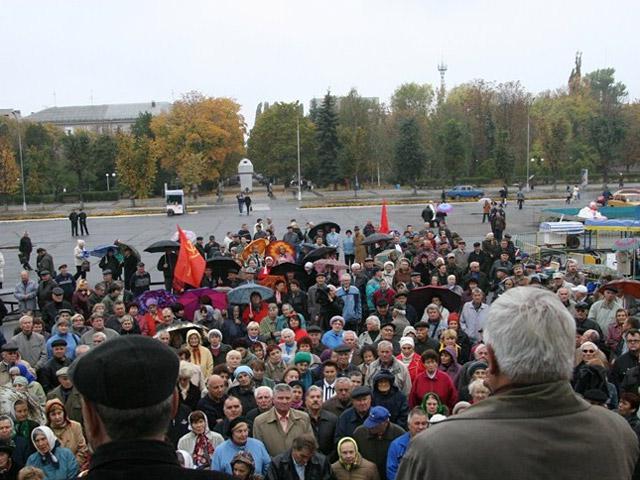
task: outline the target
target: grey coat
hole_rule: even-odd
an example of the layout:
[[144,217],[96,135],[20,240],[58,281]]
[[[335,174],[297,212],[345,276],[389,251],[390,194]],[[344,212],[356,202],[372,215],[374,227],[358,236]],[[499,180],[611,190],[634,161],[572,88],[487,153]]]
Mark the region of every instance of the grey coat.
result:
[[14,291],[14,296],[19,302],[19,310],[22,312],[37,310],[38,305],[37,302],[37,294],[38,286],[36,282],[32,280],[29,280],[26,285],[21,280],[16,285]]
[[35,370],[47,362],[46,340],[43,335],[34,332],[28,337],[22,332],[20,332],[11,339],[18,347],[21,357],[31,365]]
[[537,480],[545,478],[570,479],[590,478],[597,479],[631,479],[639,452],[637,437],[624,418],[602,407],[591,405],[577,396],[566,381],[518,387],[503,391],[473,406],[463,413],[432,426],[412,440],[399,468],[397,479],[437,479],[494,480],[498,478],[525,480]]

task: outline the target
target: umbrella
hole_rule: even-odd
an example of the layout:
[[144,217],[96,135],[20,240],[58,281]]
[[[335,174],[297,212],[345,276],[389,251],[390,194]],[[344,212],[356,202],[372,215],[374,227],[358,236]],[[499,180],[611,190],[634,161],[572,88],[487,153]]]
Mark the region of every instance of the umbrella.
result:
[[211,268],[216,275],[223,277],[225,277],[230,270],[234,270],[239,271],[241,266],[231,258],[227,257],[219,256],[215,256],[207,259],[206,263],[207,267]]
[[170,240],[161,240],[154,243],[148,247],[143,250],[150,253],[164,253],[166,249],[176,250],[180,248],[180,244],[178,242]]
[[307,262],[312,262],[326,257],[326,255],[336,253],[337,250],[336,247],[320,247],[310,252],[303,258],[301,263],[304,265]]
[[305,271],[303,265],[295,263],[288,262],[284,262],[275,266],[270,269],[270,275],[284,275],[289,272],[304,273]]
[[458,312],[461,306],[461,296],[445,287],[439,286],[425,286],[416,288],[410,291],[408,297],[407,302],[414,307],[419,314],[432,302],[433,297],[437,296],[442,300],[442,304],[451,312]]
[[[281,280],[286,282],[286,280],[283,276],[279,275],[265,275],[259,280],[259,284],[263,286],[267,287],[273,290],[275,290],[275,283]],[[287,289],[284,290],[287,291]]]
[[290,255],[295,258],[296,251],[294,246],[289,243],[282,240],[269,243],[266,250],[266,255],[271,257],[275,259],[278,258],[280,249],[282,246],[285,250],[285,254]]
[[[197,236],[198,235],[194,232],[189,230],[183,230],[187,238],[190,242],[195,243]],[[177,242],[179,241],[179,233],[177,230],[170,238],[170,240]]]
[[202,325],[197,324],[190,322],[177,322],[164,328],[160,326],[157,331],[167,331],[170,335],[170,345],[178,347],[187,342],[185,337],[188,331],[194,329],[199,331],[202,338],[207,338],[208,329]]
[[625,238],[619,239],[614,242],[614,246],[616,250],[621,251],[632,251],[636,249],[640,246],[640,239],[632,237],[628,237],[630,238]]
[[447,203],[442,203],[437,206],[437,211],[440,212],[445,213],[449,213],[453,210],[453,206],[451,204]]
[[368,236],[362,241],[362,245],[372,245],[372,244],[385,242],[393,240],[393,236],[391,235],[380,233],[375,233]]
[[490,198],[484,197],[477,201],[480,205],[484,205],[485,202],[489,202],[491,205],[492,200]]
[[321,259],[314,262],[314,267],[317,272],[323,272],[326,270],[326,266],[329,265],[333,266],[334,270],[346,270],[349,266],[334,259]]
[[256,293],[260,294],[263,300],[273,297],[274,294],[272,290],[266,287],[253,283],[245,283],[229,291],[227,295],[228,303],[233,304],[246,304],[250,303],[250,298],[253,293]]
[[114,252],[118,252],[118,247],[115,245],[104,245],[96,247],[88,252],[89,256],[94,256],[100,258],[104,257],[110,250]]
[[192,320],[195,312],[200,308],[200,298],[203,296],[210,298],[212,302],[212,306],[220,310],[225,310],[227,307],[227,302],[226,293],[218,290],[207,288],[200,288],[196,289],[188,290],[178,297],[178,301],[184,305],[185,311],[185,318]]
[[255,248],[260,256],[264,256],[267,246],[269,243],[267,239],[263,238],[259,238],[249,243],[243,250],[241,254],[241,258],[246,261],[253,252],[254,248]]
[[137,259],[140,260],[141,256],[137,249],[132,246],[129,244],[117,240],[113,243],[119,247],[123,254],[124,250],[128,248]]
[[631,296],[635,298],[640,298],[640,281],[628,279],[620,279],[611,281],[600,287],[601,293],[604,286],[608,286],[615,287],[618,291]]
[[318,230],[322,229],[325,233],[330,232],[331,228],[336,228],[336,232],[340,233],[340,226],[333,222],[321,222],[310,229],[308,233],[309,238],[316,238]]
[[168,307],[177,301],[175,296],[166,290],[162,289],[157,290],[150,290],[143,293],[139,296],[136,299],[140,313],[144,314],[147,310],[146,302],[150,299],[155,299],[159,308],[163,308]]

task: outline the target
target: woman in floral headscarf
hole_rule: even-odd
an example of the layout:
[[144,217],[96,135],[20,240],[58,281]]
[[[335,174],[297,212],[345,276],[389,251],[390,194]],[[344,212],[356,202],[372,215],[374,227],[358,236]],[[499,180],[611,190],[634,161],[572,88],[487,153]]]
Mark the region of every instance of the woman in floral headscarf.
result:
[[338,480],[379,480],[379,474],[375,463],[363,458],[358,451],[358,446],[355,440],[350,437],[343,437],[338,443],[337,450],[339,460],[331,465],[333,472]]
[[220,434],[213,432],[209,429],[208,421],[206,416],[201,410],[195,410],[188,416],[189,428],[190,432],[181,437],[178,442],[178,450],[189,451],[196,469],[206,469],[210,466],[212,457],[216,447],[221,444],[224,440]]

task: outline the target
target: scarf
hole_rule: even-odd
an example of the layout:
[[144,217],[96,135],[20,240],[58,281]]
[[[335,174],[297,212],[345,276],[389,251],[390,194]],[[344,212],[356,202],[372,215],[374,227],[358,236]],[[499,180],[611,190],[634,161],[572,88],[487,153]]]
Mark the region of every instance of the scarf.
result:
[[194,449],[192,457],[194,464],[198,467],[210,464],[214,451],[214,446],[210,441],[205,433],[197,435]]
[[35,447],[35,441],[36,435],[40,434],[45,436],[47,440],[49,447],[49,451],[44,454],[38,451],[37,451],[40,456],[41,460],[43,464],[51,464],[54,468],[59,469],[59,462],[57,458],[54,453],[58,445],[58,442],[53,432],[49,427],[45,426],[39,426],[32,431],[31,438]]
[[[349,437],[343,437],[338,443],[337,447],[339,458],[340,465],[348,472],[359,466],[361,457],[359,453],[357,443],[353,438]],[[341,445],[345,442],[351,442],[354,446],[356,453],[356,457],[353,463],[349,464],[345,463],[340,455],[340,451]]]

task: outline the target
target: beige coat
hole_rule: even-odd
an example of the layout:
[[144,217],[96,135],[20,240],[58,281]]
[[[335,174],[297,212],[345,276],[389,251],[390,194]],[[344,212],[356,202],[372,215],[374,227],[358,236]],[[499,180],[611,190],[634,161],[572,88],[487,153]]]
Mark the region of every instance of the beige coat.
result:
[[275,407],[272,407],[270,410],[256,417],[253,426],[253,436],[264,443],[269,455],[273,457],[286,451],[292,447],[293,439],[304,433],[313,433],[308,414],[304,412],[292,409],[289,412],[289,420],[288,429],[285,434],[276,415]]
[[631,479],[639,451],[637,436],[623,417],[600,406],[593,406],[577,396],[566,381],[511,388],[474,405],[465,412],[431,426],[412,440],[398,470],[397,479],[457,479],[494,480],[499,478],[524,480],[557,479]]
[[61,446],[70,449],[75,456],[79,466],[83,466],[88,458],[88,449],[86,441],[82,431],[82,426],[77,421],[70,420],[64,428],[56,428],[50,425],[50,427],[60,442]]

